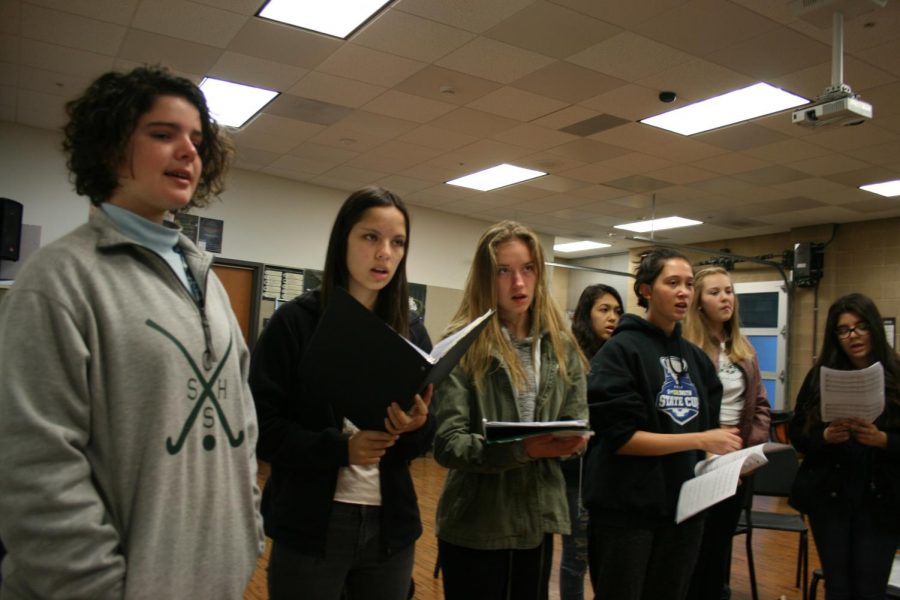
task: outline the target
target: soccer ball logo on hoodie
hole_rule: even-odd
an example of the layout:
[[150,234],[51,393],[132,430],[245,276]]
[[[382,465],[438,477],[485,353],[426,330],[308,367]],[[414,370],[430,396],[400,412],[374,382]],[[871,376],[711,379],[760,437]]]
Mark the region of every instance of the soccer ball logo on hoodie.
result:
[[657,397],[657,410],[667,414],[678,426],[683,426],[695,418],[699,413],[699,397],[696,387],[691,380],[687,371],[688,367],[686,362],[680,357],[672,356],[658,358],[665,374],[664,382]]

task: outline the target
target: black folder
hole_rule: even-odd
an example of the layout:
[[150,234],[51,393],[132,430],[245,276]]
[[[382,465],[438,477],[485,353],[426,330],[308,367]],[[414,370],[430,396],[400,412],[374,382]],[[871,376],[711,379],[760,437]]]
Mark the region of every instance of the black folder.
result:
[[304,378],[308,383],[310,393],[333,406],[337,413],[347,418],[357,427],[364,430],[383,430],[387,407],[395,401],[406,411],[414,406],[414,396],[431,384],[437,384],[449,374],[481,332],[494,311],[490,310],[461,330],[443,340],[428,354],[400,335],[374,313],[359,303],[344,289],[336,288],[322,315],[306,351]]

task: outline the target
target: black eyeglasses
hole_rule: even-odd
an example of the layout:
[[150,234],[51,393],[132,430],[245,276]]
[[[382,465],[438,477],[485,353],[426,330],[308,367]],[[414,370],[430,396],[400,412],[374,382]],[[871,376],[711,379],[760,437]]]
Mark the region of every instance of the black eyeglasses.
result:
[[869,324],[862,322],[853,327],[843,326],[838,326],[835,330],[836,334],[839,339],[844,339],[849,337],[854,331],[860,336],[868,334],[870,329]]

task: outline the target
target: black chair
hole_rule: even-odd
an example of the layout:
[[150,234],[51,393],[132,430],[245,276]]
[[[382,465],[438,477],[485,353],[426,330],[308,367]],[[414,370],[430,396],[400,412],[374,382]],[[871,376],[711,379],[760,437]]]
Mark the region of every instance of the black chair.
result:
[[799,466],[797,454],[792,448],[767,455],[769,462],[755,472],[744,485],[752,485],[752,494],[747,495],[748,500],[742,511],[735,534],[746,534],[746,551],[753,600],[758,600],[752,544],[754,530],[759,529],[794,532],[799,533],[799,544],[795,587],[801,589],[803,600],[807,600],[808,580],[808,528],[802,514],[796,512],[788,513],[752,510],[752,502],[753,496],[788,497]]
[[[817,594],[818,583],[825,578],[824,571],[820,568],[816,568],[813,573],[808,596],[809,600],[816,600]],[[886,594],[885,598],[892,599],[900,599],[900,586],[894,585],[889,583],[886,590]],[[893,572],[898,570],[898,564],[900,564],[900,557],[895,556]],[[898,547],[898,552],[900,552],[900,547]]]

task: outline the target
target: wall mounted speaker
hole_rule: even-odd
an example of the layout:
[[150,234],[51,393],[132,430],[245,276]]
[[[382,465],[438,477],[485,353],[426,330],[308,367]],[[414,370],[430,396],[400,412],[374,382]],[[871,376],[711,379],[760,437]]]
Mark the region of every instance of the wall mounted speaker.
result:
[[15,261],[19,260],[20,250],[23,210],[23,204],[7,198],[0,198],[0,259]]

